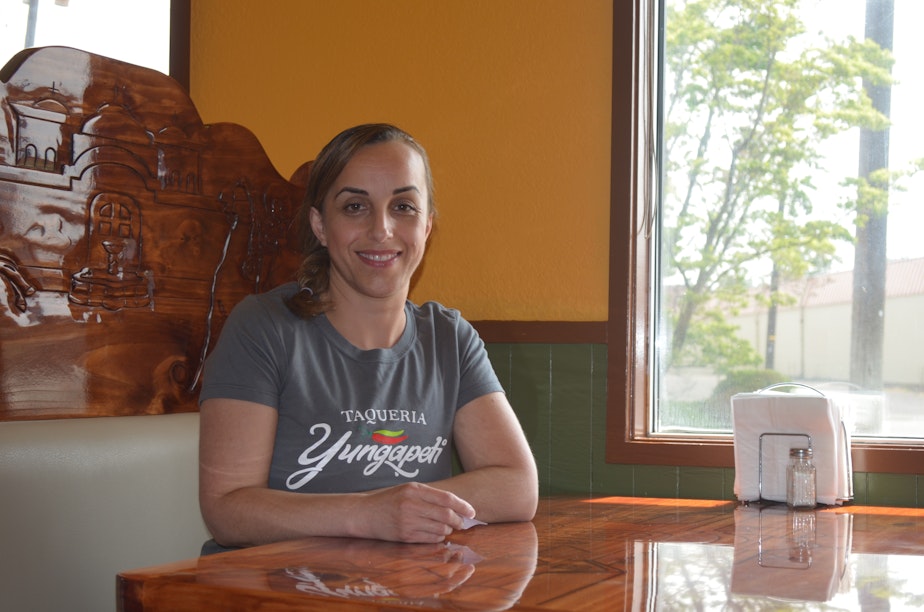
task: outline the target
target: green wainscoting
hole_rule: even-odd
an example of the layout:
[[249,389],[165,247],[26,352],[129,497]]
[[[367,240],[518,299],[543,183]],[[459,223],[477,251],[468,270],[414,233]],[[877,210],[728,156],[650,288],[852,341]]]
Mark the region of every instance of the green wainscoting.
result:
[[[609,464],[605,462],[606,396],[607,357],[605,344],[585,344],[490,343],[487,349],[496,371],[523,426],[537,460],[541,494],[575,493],[580,494],[733,500],[734,468]],[[924,475],[854,473],[855,503],[906,507],[924,507]]]

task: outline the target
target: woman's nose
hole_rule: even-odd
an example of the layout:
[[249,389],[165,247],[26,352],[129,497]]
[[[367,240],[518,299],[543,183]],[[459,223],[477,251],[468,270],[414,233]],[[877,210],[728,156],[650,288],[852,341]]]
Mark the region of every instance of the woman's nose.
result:
[[378,211],[373,215],[371,232],[374,240],[382,242],[390,238],[393,232],[393,221],[387,210],[382,211]]

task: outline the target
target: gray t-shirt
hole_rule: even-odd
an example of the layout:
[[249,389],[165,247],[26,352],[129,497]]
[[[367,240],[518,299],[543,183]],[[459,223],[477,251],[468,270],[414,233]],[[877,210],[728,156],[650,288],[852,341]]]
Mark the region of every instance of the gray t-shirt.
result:
[[268,486],[275,489],[325,493],[363,491],[411,481],[427,482],[451,476],[452,428],[456,410],[484,394],[503,390],[488,359],[483,343],[474,328],[456,312],[432,301],[419,306],[406,302],[407,326],[397,343],[390,349],[359,350],[336,331],[324,314],[307,321],[294,315],[283,302],[298,289],[292,282],[263,294],[248,296],[234,308],[205,367],[200,402],[210,398],[229,398],[259,403],[278,409],[279,416]]

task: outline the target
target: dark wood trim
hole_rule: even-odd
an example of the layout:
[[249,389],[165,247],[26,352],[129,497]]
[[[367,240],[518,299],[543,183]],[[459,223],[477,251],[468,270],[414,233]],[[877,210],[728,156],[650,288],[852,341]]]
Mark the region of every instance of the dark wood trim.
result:
[[[607,462],[628,464],[714,467],[734,468],[734,447],[730,440],[646,439],[629,439],[616,427],[608,426],[607,437]],[[924,474],[924,447],[903,445],[872,444],[855,442],[851,446],[852,469],[857,473]]]
[[853,468],[854,472],[907,474],[924,474],[924,447],[920,446],[878,444],[874,445],[854,442],[852,446],[852,456]]
[[524,321],[508,321],[486,320],[471,322],[485,343],[539,343],[562,344],[574,343],[579,344],[606,344],[607,324],[603,322]]
[[[661,457],[666,444],[659,440],[635,441],[645,431],[633,432],[635,422],[645,423],[633,417],[636,409],[643,418],[648,401],[645,369],[647,365],[648,328],[644,313],[635,307],[636,302],[643,304],[639,291],[647,293],[647,271],[639,268],[638,253],[644,252],[644,237],[638,237],[639,216],[637,210],[643,196],[639,194],[637,142],[640,124],[639,89],[640,12],[646,0],[613,4],[612,90],[609,309],[606,460],[611,463],[637,464],[646,463],[682,465],[683,461],[678,456],[667,460]],[[627,84],[616,88],[615,83]]]
[[170,46],[169,69],[170,76],[176,80],[188,93],[190,86],[190,22],[191,0],[171,0],[170,13]]

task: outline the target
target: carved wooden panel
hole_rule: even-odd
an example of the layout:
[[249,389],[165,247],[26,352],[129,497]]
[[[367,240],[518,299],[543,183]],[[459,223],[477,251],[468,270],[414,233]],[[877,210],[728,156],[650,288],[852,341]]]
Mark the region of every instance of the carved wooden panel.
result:
[[0,412],[0,420],[194,411],[201,366],[231,307],[246,295],[292,279],[299,259],[291,247],[291,222],[303,189],[279,176],[251,131],[233,124],[204,125],[190,99],[175,81],[158,72],[64,47],[48,47],[20,52],[0,72]]

